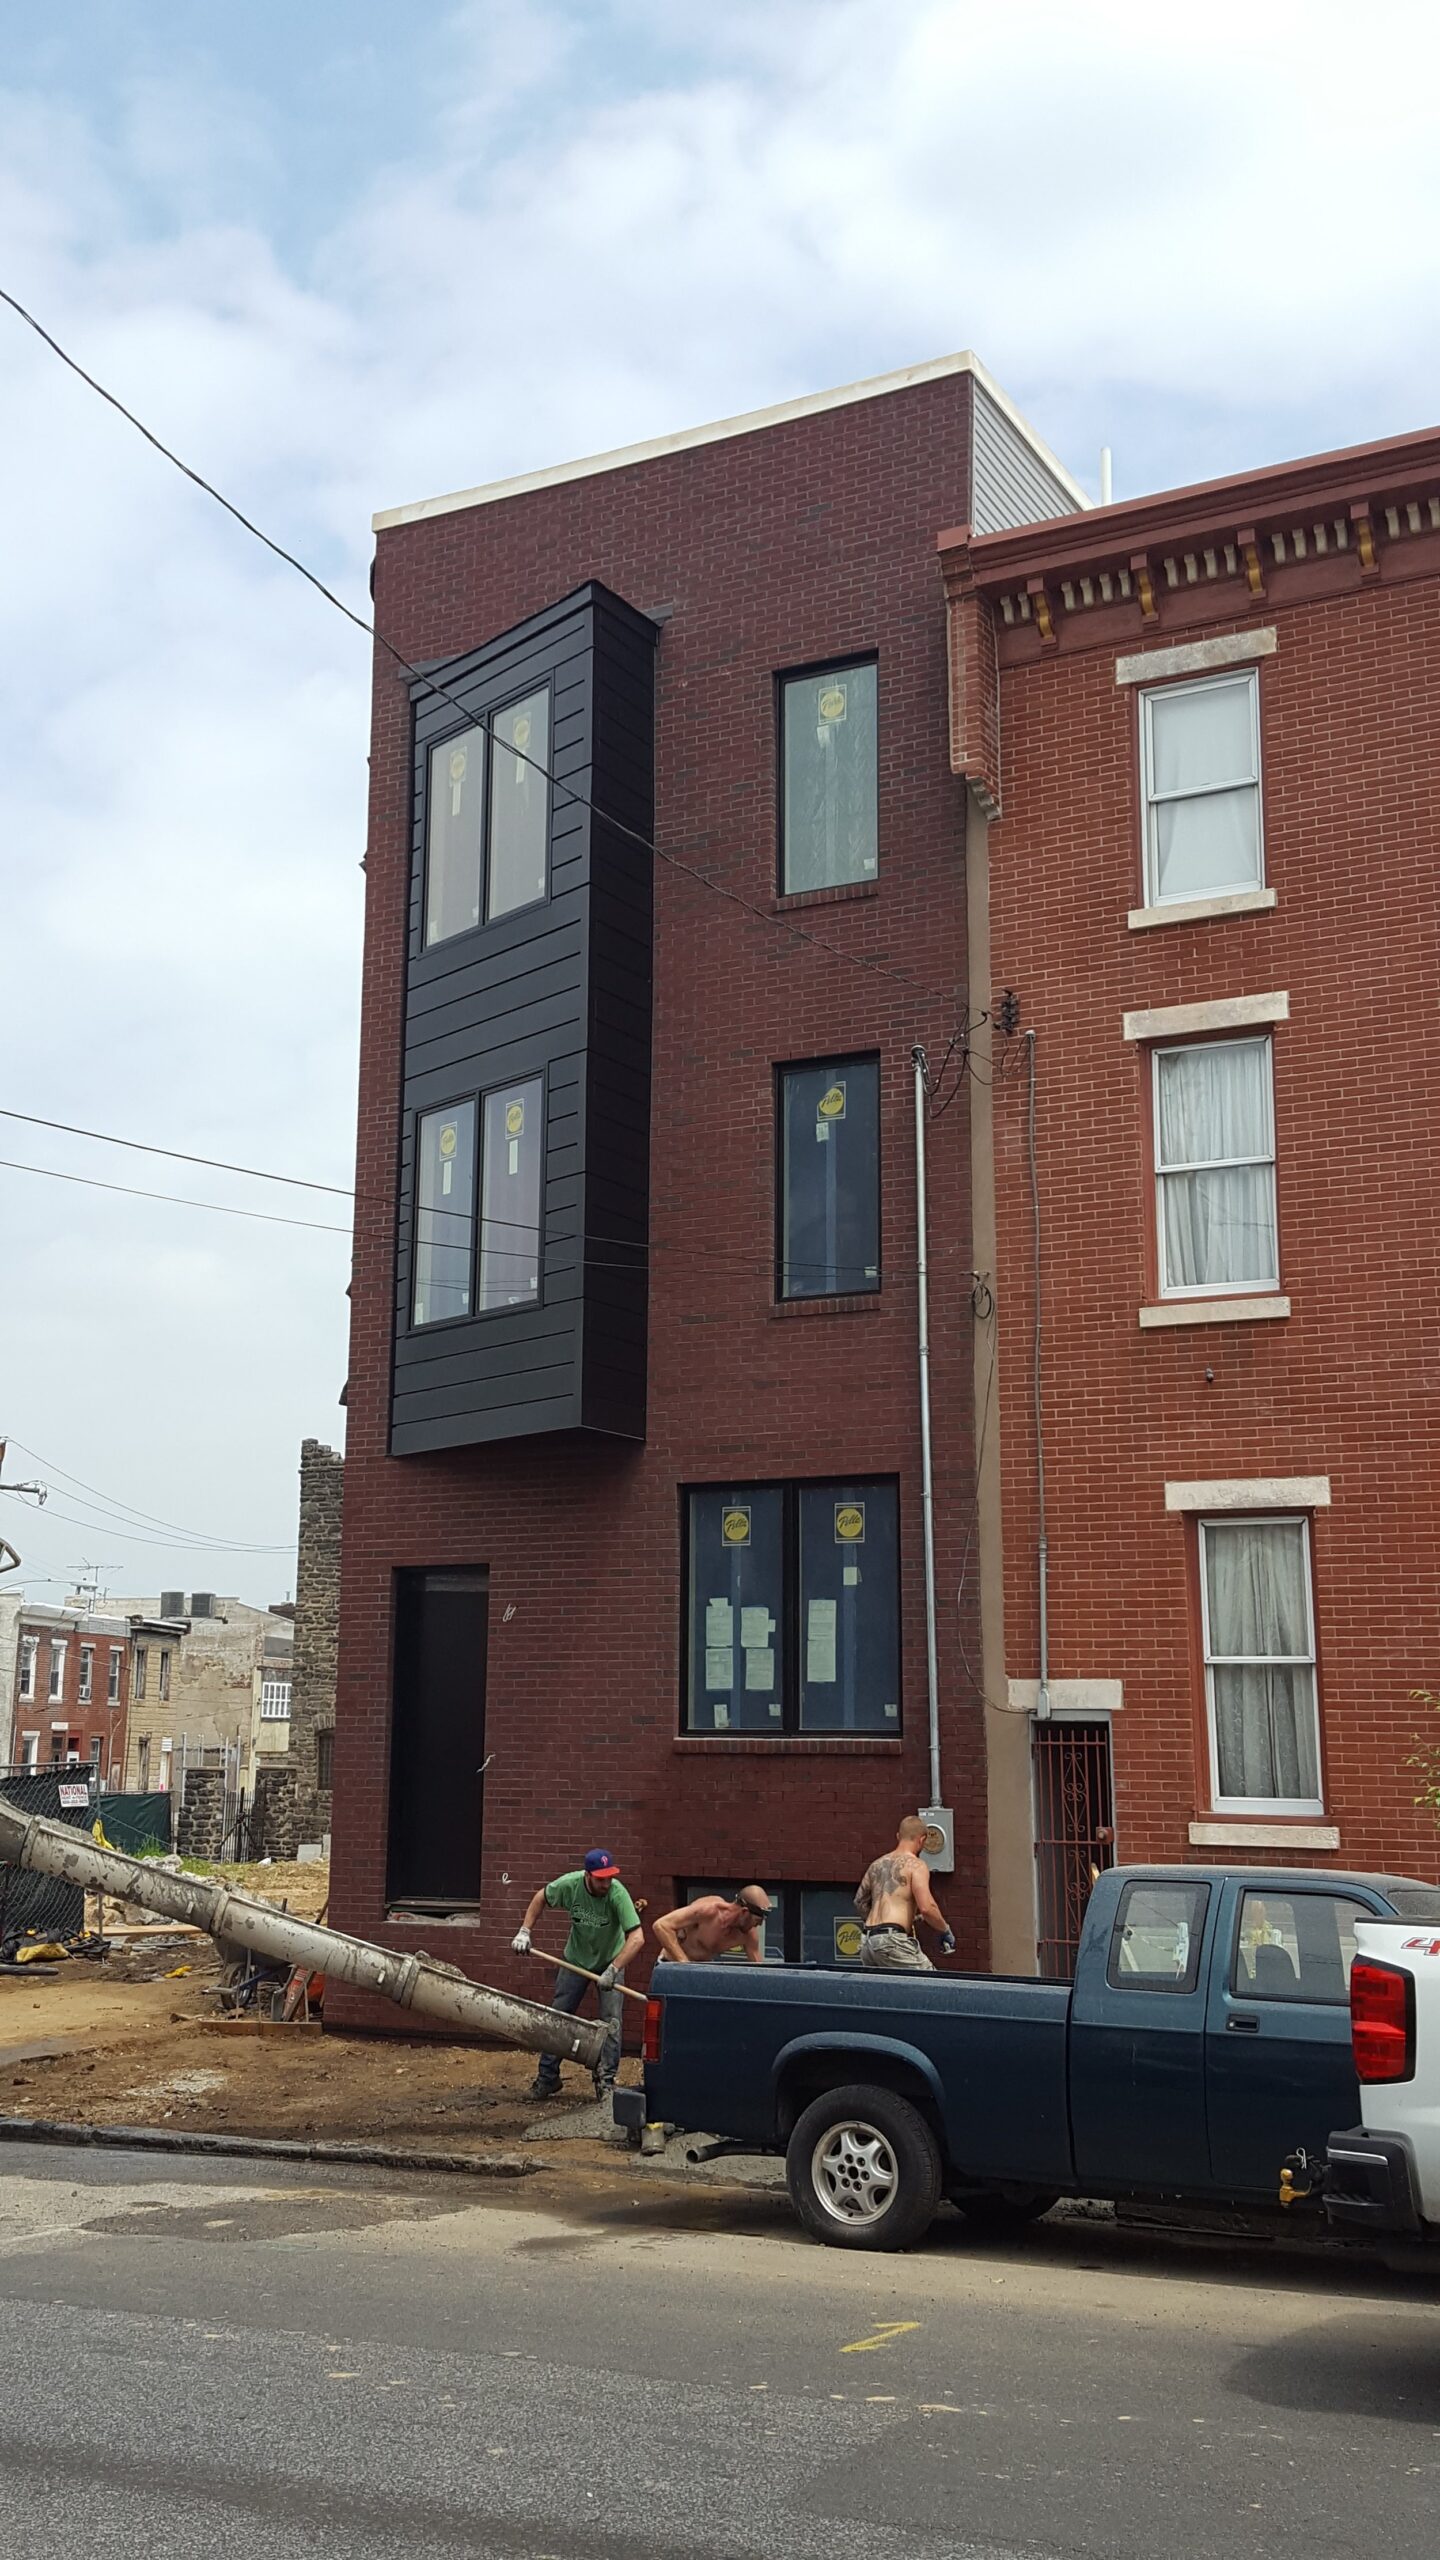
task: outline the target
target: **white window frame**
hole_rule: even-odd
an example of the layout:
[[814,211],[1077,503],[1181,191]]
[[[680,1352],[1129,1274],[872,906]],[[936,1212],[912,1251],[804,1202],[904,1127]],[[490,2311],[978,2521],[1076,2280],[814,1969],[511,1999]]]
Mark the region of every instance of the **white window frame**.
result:
[[1215,1656],[1211,1648],[1207,1563],[1204,1541],[1209,1527],[1235,1527],[1235,1514],[1200,1519],[1197,1524],[1199,1577],[1212,1812],[1234,1814],[1316,1816],[1325,1812],[1323,1793],[1303,1798],[1223,1796],[1219,1786],[1219,1759],[1214,1676],[1215,1668],[1306,1668],[1310,1671],[1317,1769],[1323,1790],[1322,1736],[1315,1634],[1313,1571],[1309,1515],[1302,1513],[1249,1514],[1249,1525],[1260,1527],[1300,1526],[1302,1533],[1309,1652],[1295,1655]]
[[38,1636],[22,1634],[21,1641],[20,1682],[18,1694],[21,1701],[33,1701],[36,1696],[39,1642]]
[[21,1767],[27,1770],[36,1770],[39,1765],[39,1751],[40,1735],[38,1731],[25,1731],[20,1734],[21,1754]]
[[110,1648],[107,1670],[107,1703],[118,1704],[121,1696],[121,1668],[123,1656],[121,1647],[117,1645]]
[[[1276,1156],[1273,1036],[1268,1031],[1244,1040],[1212,1039],[1158,1044],[1151,1049],[1151,1105],[1158,1295],[1161,1302],[1263,1296],[1280,1289],[1280,1253]],[[1223,1048],[1261,1047],[1265,1051],[1269,1099],[1270,1153],[1165,1165],[1161,1161],[1160,1061],[1162,1056]],[[1272,1228],[1272,1270],[1266,1277],[1252,1276],[1233,1281],[1171,1282],[1167,1274],[1164,1186],[1168,1179],[1253,1165],[1268,1165],[1271,1176]]]
[[[1148,687],[1139,695],[1141,797],[1143,817],[1143,894],[1146,909],[1152,911],[1265,887],[1265,864],[1258,669],[1251,666],[1187,682]],[[1224,687],[1248,689],[1253,772],[1209,783],[1196,790],[1155,791],[1152,779],[1154,768],[1152,707],[1157,700],[1191,695]],[[1255,791],[1256,865],[1254,876],[1197,888],[1193,883],[1162,895],[1159,882],[1158,808],[1177,800],[1199,798],[1248,787]]]
[[79,1650],[79,1678],[77,1695],[79,1703],[87,1704],[92,1702],[95,1647],[93,1643],[87,1644],[82,1643]]
[[68,1643],[68,1639],[57,1640],[52,1637],[51,1644],[47,1698],[50,1703],[63,1701],[65,1663]]
[[[267,1721],[290,1720],[293,1681],[285,1679],[271,1678],[262,1681],[260,1711],[261,1719]],[[277,1698],[282,1699],[282,1703],[275,1704]]]

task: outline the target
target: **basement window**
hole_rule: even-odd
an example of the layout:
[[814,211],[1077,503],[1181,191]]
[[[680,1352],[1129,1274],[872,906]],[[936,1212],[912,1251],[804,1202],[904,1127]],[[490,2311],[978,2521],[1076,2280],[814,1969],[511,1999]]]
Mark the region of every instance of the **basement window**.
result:
[[[742,1874],[728,1880],[690,1879],[677,1886],[683,1905],[715,1893],[732,1898],[741,1885],[761,1883],[773,1906],[759,1933],[765,1962],[858,1968],[863,1937],[855,1906],[853,1884],[781,1884]],[[715,1961],[744,1964],[750,1961],[741,1949]]]

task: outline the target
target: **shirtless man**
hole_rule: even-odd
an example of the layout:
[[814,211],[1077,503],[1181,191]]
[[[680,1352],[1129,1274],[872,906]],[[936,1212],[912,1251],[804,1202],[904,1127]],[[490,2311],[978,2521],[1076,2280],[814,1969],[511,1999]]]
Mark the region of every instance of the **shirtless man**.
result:
[[916,1937],[917,1916],[938,1934],[941,1954],[953,1954],[956,1940],[931,1893],[928,1865],[921,1853],[928,1827],[918,1816],[908,1816],[900,1823],[895,1849],[870,1864],[853,1899],[864,1929],[861,1964],[870,1969],[935,1970]]
[[668,1960],[679,1962],[706,1962],[740,1949],[752,1962],[763,1962],[761,1925],[771,1908],[770,1897],[760,1886],[752,1884],[739,1888],[733,1900],[718,1894],[705,1895],[653,1922],[653,1933]]

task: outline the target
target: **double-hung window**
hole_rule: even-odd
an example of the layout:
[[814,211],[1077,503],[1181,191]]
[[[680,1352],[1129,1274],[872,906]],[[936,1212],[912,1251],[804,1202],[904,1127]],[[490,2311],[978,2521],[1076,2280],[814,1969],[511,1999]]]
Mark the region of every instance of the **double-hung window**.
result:
[[1271,1039],[1264,1037],[1157,1048],[1152,1057],[1160,1295],[1167,1298],[1274,1290],[1279,1286]]
[[138,1703],[146,1700],[148,1683],[148,1648],[144,1645],[137,1644],[134,1653],[132,1688],[133,1697]]
[[514,911],[545,898],[547,885],[550,702],[548,690],[541,688],[432,746],[428,757],[424,939],[428,947]]
[[1314,1622],[1308,1521],[1303,1517],[1246,1517],[1202,1520],[1199,1524],[1203,1642],[1214,1807],[1223,1811],[1304,1814],[1322,1811]]
[[261,1693],[261,1719],[268,1721],[286,1720],[290,1716],[292,1683],[288,1680],[276,1678],[262,1680]]
[[52,1638],[50,1652],[48,1697],[51,1702],[57,1702],[63,1699],[66,1643]]
[[687,1622],[685,1723],[691,1732],[899,1733],[898,1492],[884,1480],[699,1489],[687,1495]]
[[1140,701],[1146,902],[1151,907],[1256,888],[1263,882],[1258,675],[1252,668],[1143,692]]
[[790,894],[874,879],[877,867],[877,668],[868,662],[783,678],[780,685],[781,769],[781,890]]
[[19,1695],[22,1700],[33,1700],[36,1695],[36,1670],[39,1641],[37,1637],[28,1635],[21,1638],[20,1680]]
[[873,1291],[879,1288],[879,1066],[875,1060],[841,1060],[782,1069],[779,1076],[778,1295],[781,1300]]
[[93,1672],[95,1648],[92,1644],[82,1644],[79,1653],[78,1701],[83,1704],[91,1703],[93,1686]]
[[108,1660],[107,1689],[107,1703],[116,1704],[120,1701],[122,1656],[121,1647],[115,1646],[110,1649]]

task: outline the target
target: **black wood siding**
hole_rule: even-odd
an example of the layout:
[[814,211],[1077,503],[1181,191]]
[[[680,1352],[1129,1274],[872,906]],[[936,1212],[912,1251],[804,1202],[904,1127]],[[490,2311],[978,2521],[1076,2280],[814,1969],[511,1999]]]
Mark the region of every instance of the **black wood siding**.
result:
[[[645,1435],[649,1117],[652,992],[652,855],[619,828],[652,834],[655,623],[597,584],[589,584],[483,648],[430,670],[465,708],[416,684],[413,837],[396,1276],[391,1451],[404,1455],[556,1430],[577,1430],[640,1441]],[[421,1327],[411,1326],[416,1132],[420,1116],[531,1075],[545,1080],[539,1303]],[[551,788],[547,900],[424,949],[425,789],[430,750],[439,741],[541,684],[551,688],[550,771],[594,808]]]

